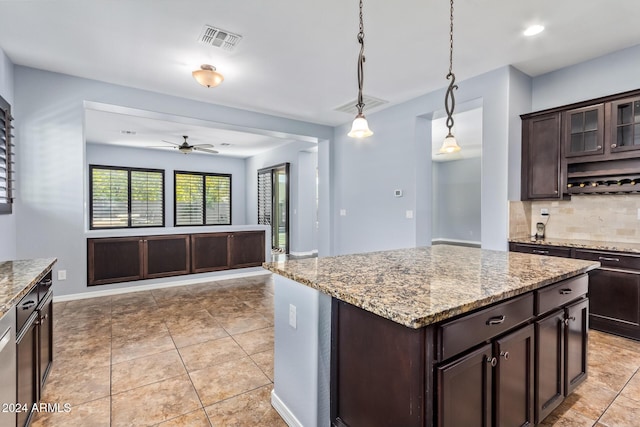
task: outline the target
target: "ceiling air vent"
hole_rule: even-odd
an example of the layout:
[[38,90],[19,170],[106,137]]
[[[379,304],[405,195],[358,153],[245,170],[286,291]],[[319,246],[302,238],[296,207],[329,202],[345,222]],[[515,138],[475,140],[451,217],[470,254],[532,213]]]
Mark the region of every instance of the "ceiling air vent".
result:
[[[388,103],[387,101],[369,96],[363,94],[363,103],[365,104],[364,111],[369,111],[381,105]],[[350,114],[351,115],[356,115],[358,111],[356,105],[358,100],[354,100],[339,107],[335,108],[335,111],[338,111]]]
[[235,46],[239,43],[242,38],[242,36],[211,26],[205,25],[199,37],[199,43],[210,46],[221,48],[230,51],[234,50]]

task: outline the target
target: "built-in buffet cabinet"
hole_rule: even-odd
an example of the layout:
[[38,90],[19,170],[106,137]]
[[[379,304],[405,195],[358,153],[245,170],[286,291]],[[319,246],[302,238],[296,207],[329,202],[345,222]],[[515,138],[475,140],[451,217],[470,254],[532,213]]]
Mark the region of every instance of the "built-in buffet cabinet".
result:
[[552,199],[561,199],[573,194],[640,192],[640,89],[619,94],[522,115],[522,179],[521,200]]
[[550,245],[517,243],[510,242],[510,251],[571,258],[599,261],[602,267],[590,272],[589,284],[590,317],[589,322],[591,328],[623,336],[629,338],[640,340],[640,254],[567,247],[562,247]]
[[265,231],[235,231],[227,232],[158,235],[127,237],[87,238],[87,269],[89,285],[96,285],[131,281],[239,268],[260,266],[265,260]]

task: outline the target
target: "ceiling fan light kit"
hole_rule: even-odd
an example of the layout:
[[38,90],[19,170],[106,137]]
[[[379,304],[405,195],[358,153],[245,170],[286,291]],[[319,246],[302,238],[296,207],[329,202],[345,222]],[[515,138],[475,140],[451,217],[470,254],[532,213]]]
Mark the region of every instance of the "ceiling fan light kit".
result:
[[209,88],[217,86],[224,81],[224,76],[218,72],[214,66],[207,64],[203,64],[200,69],[192,72],[192,75],[196,81],[200,84]]
[[184,141],[180,144],[173,142],[164,140],[162,141],[173,145],[175,146],[170,148],[175,148],[179,150],[182,154],[188,154],[194,151],[203,152],[211,154],[216,154],[220,153],[216,150],[213,150],[214,145],[210,144],[200,144],[192,145],[187,142],[188,136],[183,134]]

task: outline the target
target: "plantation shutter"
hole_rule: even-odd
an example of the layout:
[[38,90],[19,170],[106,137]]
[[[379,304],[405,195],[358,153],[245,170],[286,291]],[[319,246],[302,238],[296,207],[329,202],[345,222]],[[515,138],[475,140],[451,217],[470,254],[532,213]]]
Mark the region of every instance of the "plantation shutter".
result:
[[231,177],[223,175],[207,175],[205,178],[206,200],[206,205],[205,209],[206,215],[206,225],[231,225]]
[[271,217],[272,209],[272,173],[271,169],[266,171],[262,171],[258,173],[258,224],[265,225],[271,225],[272,221]]
[[204,180],[202,175],[175,172],[175,225],[202,225],[204,213],[203,210]]
[[15,172],[14,167],[15,163],[13,159],[14,152],[14,148],[11,122],[13,119],[11,115],[11,107],[7,101],[0,97],[0,213],[11,213],[13,200],[14,188],[14,180]]
[[101,169],[94,166],[91,170],[92,192],[91,204],[92,208],[91,223],[91,228],[103,228],[128,227],[128,188],[129,182],[127,170],[117,169]]
[[163,214],[164,212],[164,173],[160,172],[138,171],[130,171],[131,201],[131,226],[163,226],[164,220]]

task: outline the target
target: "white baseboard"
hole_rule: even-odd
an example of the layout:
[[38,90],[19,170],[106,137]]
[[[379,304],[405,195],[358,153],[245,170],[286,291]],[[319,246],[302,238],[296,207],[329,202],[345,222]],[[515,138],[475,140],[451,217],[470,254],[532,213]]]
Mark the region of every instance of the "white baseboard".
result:
[[113,289],[91,291],[80,293],[57,296],[54,295],[53,302],[61,302],[106,296],[116,295],[134,292],[143,291],[180,286],[190,285],[208,282],[225,280],[249,277],[267,275],[272,273],[264,269],[264,271],[239,272],[217,275],[213,277],[201,277],[188,279],[178,280],[167,282],[142,285]]
[[271,403],[273,407],[283,419],[289,427],[303,427],[302,423],[294,416],[288,408],[280,399],[276,394],[274,389],[271,393]]
[[472,241],[455,239],[439,238],[435,238],[433,239],[432,240],[432,245],[435,244],[449,244],[466,246],[473,247],[481,247],[481,242],[479,241]]
[[313,250],[312,251],[298,252],[294,252],[292,251],[288,254],[295,256],[311,256],[318,253],[318,250]]

